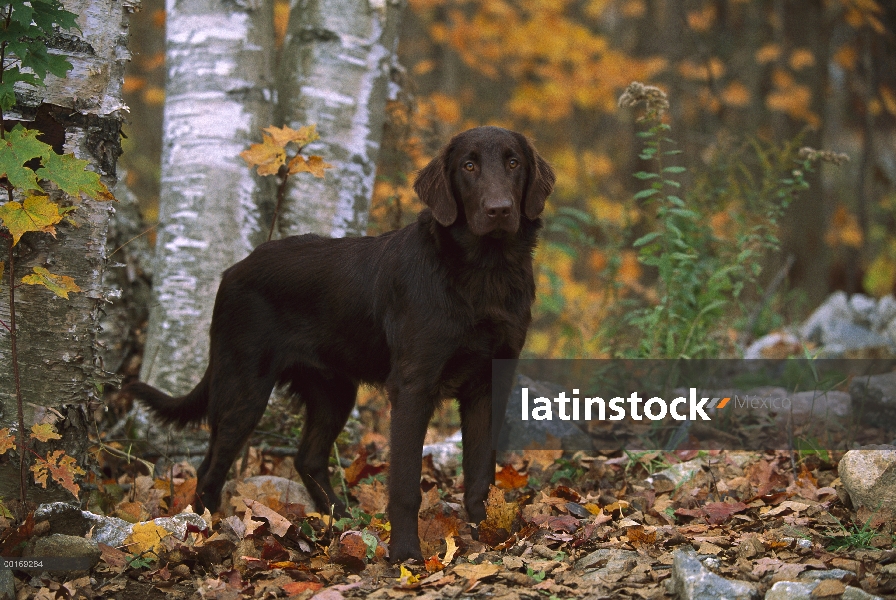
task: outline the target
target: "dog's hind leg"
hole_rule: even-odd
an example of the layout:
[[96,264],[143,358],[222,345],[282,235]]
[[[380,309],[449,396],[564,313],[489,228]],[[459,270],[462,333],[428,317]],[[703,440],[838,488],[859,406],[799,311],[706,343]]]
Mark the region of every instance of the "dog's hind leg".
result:
[[312,370],[304,370],[293,378],[291,389],[300,396],[306,407],[305,421],[298,450],[295,459],[295,467],[320,513],[329,513],[331,505],[336,516],[344,516],[346,509],[344,502],[339,498],[330,483],[329,468],[329,458],[335,440],[344,427],[355,402],[358,384],[348,378],[334,375],[330,376]]
[[208,416],[211,434],[208,452],[199,469],[196,495],[203,506],[213,512],[218,509],[222,489],[231,466],[263,415],[274,383],[271,378],[252,378],[237,370],[222,371],[211,381],[211,395],[213,399]]

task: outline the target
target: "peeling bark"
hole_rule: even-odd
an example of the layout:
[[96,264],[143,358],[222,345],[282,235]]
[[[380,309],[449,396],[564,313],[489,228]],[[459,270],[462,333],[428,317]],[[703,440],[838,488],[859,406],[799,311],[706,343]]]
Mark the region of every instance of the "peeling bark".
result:
[[207,365],[209,328],[213,303],[222,271],[248,254],[266,230],[258,207],[263,197],[273,197],[272,182],[259,181],[238,154],[260,138],[260,129],[272,123],[273,12],[270,0],[249,3],[214,0],[169,0],[167,8],[167,79],[164,119],[160,210],[149,327],[140,379],[173,394],[184,394],[197,383]]
[[292,127],[315,123],[322,139],[309,146],[308,153],[320,154],[334,166],[323,180],[303,175],[293,177],[278,229],[283,236],[312,232],[336,237],[365,234],[389,90],[389,72],[394,60],[403,1],[389,0],[297,0],[291,11],[278,78],[280,121]]
[[[107,291],[102,282],[106,262],[105,239],[113,204],[67,196],[58,192],[53,195],[54,201],[78,207],[71,215],[76,227],[64,221],[57,226],[57,238],[44,234],[27,233],[16,247],[15,279],[19,280],[38,265],[58,274],[71,276],[83,290],[63,300],[40,286],[24,285],[16,289],[17,339],[26,424],[34,423],[48,409],[63,416],[56,426],[64,439],[52,445],[39,444],[38,453],[61,447],[84,466],[88,426],[84,404],[99,397],[102,383],[110,379],[102,367],[101,351],[97,343],[98,322]],[[49,42],[50,49],[66,56],[73,68],[65,79],[48,76],[46,88],[16,87],[18,105],[7,116],[46,133],[44,137],[55,149],[89,161],[110,189],[116,181],[115,162],[120,152],[119,130],[126,107],[122,104],[121,91],[125,63],[129,58],[126,46],[129,14],[135,10],[136,2],[116,0],[65,0],[65,8],[77,14],[80,32],[58,36]],[[15,399],[11,367],[0,369],[0,426],[17,430]],[[0,458],[0,498],[11,498],[19,496],[18,459],[7,454]],[[29,490],[29,501],[72,500],[72,495],[53,483],[45,490],[37,486]],[[0,364],[11,365],[10,338],[6,332],[0,335]],[[8,322],[8,289],[0,289],[0,319]]]

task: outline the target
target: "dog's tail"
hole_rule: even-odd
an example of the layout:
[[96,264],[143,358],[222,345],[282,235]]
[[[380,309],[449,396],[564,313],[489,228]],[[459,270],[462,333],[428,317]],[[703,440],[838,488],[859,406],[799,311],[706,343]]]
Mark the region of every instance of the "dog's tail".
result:
[[128,385],[124,390],[145,405],[161,420],[166,423],[181,426],[201,421],[206,415],[209,402],[209,370],[198,385],[189,393],[180,397],[173,397],[145,383],[135,382]]

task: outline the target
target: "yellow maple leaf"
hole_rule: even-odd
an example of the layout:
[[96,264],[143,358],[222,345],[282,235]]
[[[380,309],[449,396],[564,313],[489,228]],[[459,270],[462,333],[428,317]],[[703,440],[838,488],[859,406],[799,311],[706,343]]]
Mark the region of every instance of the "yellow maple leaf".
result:
[[55,203],[50,201],[49,196],[39,195],[33,195],[26,197],[22,203],[14,201],[8,202],[0,206],[0,221],[9,231],[13,238],[13,245],[17,244],[22,235],[29,231],[47,231],[55,233],[50,227],[59,222],[64,216],[59,212],[60,207]]
[[15,437],[11,434],[9,428],[2,428],[0,431],[0,455],[4,455],[7,451],[16,447],[16,441]]
[[68,299],[68,293],[72,293],[81,292],[81,288],[77,285],[71,277],[67,276],[53,274],[43,267],[33,267],[33,273],[22,278],[22,282],[29,285],[42,285],[58,296]]
[[31,432],[30,437],[38,440],[42,442],[47,442],[52,439],[61,439],[62,437],[51,423],[43,423],[39,424],[34,424],[31,428]]
[[130,554],[149,555],[158,559],[158,552],[162,545],[162,539],[172,534],[169,531],[153,522],[149,521],[144,523],[135,523],[132,529],[132,533],[125,539],[125,544]]
[[280,128],[272,126],[264,129],[270,136],[273,142],[283,148],[289,143],[295,143],[300,147],[319,139],[319,135],[316,130],[316,125],[312,124],[307,126],[302,127],[297,130],[286,126]]
[[299,154],[292,159],[289,164],[289,174],[293,174],[301,172],[309,172],[316,177],[321,178],[325,176],[324,170],[332,168],[332,165],[323,161],[322,157],[314,155],[307,158]]
[[419,581],[418,577],[417,577],[402,564],[400,567],[400,577],[397,579],[402,586],[413,585]]
[[284,147],[280,145],[269,135],[264,135],[262,144],[254,144],[239,154],[250,167],[255,166],[259,175],[274,175],[278,173],[280,167],[285,163],[286,155]]

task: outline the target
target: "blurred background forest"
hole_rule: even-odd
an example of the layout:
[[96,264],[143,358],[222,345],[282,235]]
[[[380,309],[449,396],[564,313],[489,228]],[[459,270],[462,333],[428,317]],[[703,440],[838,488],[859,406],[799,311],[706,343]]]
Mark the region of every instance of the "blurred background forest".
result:
[[[724,301],[697,305],[715,339],[711,351],[734,355],[748,340],[803,318],[834,289],[881,297],[896,291],[896,4],[869,0],[410,0],[403,16],[399,46],[400,68],[392,75],[401,90],[390,104],[368,232],[374,234],[409,224],[421,207],[412,190],[413,175],[452,134],[477,125],[497,125],[527,133],[557,171],[557,185],[544,217],[546,227],[538,255],[538,302],[525,354],[543,357],[596,357],[622,353],[637,328],[621,316],[664,300],[656,268],[644,263],[634,242],[657,227],[656,206],[634,196],[646,186],[635,174],[651,168],[641,157],[639,111],[619,108],[617,99],[632,80],[658,86],[667,93],[671,106],[665,118],[679,153],[668,161],[686,169],[676,176],[685,205],[692,209],[702,237],[687,250],[713,259],[703,269],[746,268],[739,282],[729,281],[712,292]],[[165,74],[164,1],[144,0],[142,12],[132,16],[130,47],[134,55],[125,84],[125,99],[131,110],[121,164],[148,225],[157,219]],[[776,226],[762,208],[782,193],[790,194],[800,146],[837,150],[850,156],[847,165],[822,165],[803,175],[810,188],[797,193]],[[778,251],[761,244],[755,253],[745,255],[743,245],[759,223],[782,240]],[[277,32],[284,33],[290,5],[275,3]]]

